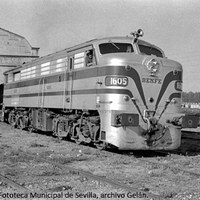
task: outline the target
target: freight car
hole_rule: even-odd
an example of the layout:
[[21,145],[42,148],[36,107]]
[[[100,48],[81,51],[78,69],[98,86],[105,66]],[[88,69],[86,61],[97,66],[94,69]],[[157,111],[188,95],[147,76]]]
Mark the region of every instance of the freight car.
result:
[[[143,35],[143,31],[140,29],[126,37],[112,37],[92,40],[76,46],[45,56],[6,72],[5,77],[3,108],[3,119],[14,126],[20,128],[31,128],[43,131],[48,131],[61,138],[73,140],[77,143],[91,143],[102,149],[109,147],[116,147],[120,149],[142,150],[175,149],[180,146],[181,136],[181,120],[184,116],[180,112],[181,104],[182,82],[182,67],[179,63],[166,58],[163,51],[158,47],[138,38]],[[194,121],[187,116],[185,124],[194,128]]]

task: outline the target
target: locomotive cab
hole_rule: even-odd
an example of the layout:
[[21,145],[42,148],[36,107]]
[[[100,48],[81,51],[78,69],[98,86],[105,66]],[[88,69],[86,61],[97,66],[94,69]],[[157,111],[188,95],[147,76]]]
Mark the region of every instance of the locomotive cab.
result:
[[[167,59],[162,50],[154,45],[138,39],[139,36],[132,38],[118,38],[106,39],[98,43],[99,51],[99,67],[106,70],[103,74],[99,72],[98,76],[102,78],[97,80],[102,83],[99,87],[107,90],[115,90],[117,94],[113,93],[109,94],[101,94],[97,95],[98,102],[103,102],[97,105],[103,118],[101,126],[103,133],[107,135],[107,141],[122,149],[172,149],[177,148],[180,144],[180,126],[176,127],[167,123],[175,117],[179,118],[183,115],[180,112],[182,76],[182,67],[179,63]],[[101,113],[101,110],[112,110],[109,114]],[[108,121],[111,121],[111,126],[108,126]],[[102,124],[104,120],[106,123]]]

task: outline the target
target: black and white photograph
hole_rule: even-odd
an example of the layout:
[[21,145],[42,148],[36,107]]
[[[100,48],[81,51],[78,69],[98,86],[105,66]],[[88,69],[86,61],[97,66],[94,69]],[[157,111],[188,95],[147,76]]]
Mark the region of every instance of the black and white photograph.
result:
[[119,200],[200,200],[200,59],[199,52],[200,40],[200,0],[170,0],[166,1],[158,0],[0,0],[0,200]]

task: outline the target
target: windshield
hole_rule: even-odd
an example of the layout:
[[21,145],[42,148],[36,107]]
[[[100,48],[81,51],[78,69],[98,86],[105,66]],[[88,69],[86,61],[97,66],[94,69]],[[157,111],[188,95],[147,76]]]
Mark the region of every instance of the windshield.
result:
[[150,55],[154,55],[158,57],[163,57],[163,55],[161,51],[151,46],[141,45],[143,44],[138,44],[140,51],[142,54]]
[[102,54],[117,53],[127,53],[134,52],[132,44],[128,43],[116,43],[110,42],[108,43],[103,43],[99,45],[100,53]]

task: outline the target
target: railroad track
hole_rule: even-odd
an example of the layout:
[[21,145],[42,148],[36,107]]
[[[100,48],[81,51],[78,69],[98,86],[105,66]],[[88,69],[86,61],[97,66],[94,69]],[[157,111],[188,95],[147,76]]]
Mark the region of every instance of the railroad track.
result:
[[182,130],[182,138],[186,138],[191,139],[200,140],[200,132],[193,132],[186,130]]
[[[30,155],[31,159],[35,161],[44,163],[48,163],[63,170],[63,169],[69,172],[70,174],[75,175],[81,176],[81,177],[94,180],[111,185],[115,187],[120,188],[128,192],[143,193],[147,195],[149,199],[156,200],[160,200],[164,199],[162,196],[153,194],[153,193],[142,190],[140,190],[137,188],[117,181],[113,179],[108,178],[104,176],[95,175],[88,171],[86,171],[65,165],[59,163],[51,160],[52,159],[39,158],[36,156]],[[195,176],[200,177],[200,173],[195,172],[172,166],[170,164],[166,164],[154,161],[151,161],[144,158],[137,158],[138,160],[143,162],[165,167],[166,168],[171,168],[173,172],[176,171],[181,171],[188,174]],[[30,192],[30,189],[29,189],[10,179],[2,175],[0,175],[0,180],[3,182],[19,191],[26,192]],[[108,152],[106,153],[113,154],[113,152],[112,152]],[[128,156],[130,159],[130,155],[125,155],[123,156]],[[46,192],[48,191],[44,191],[42,192]]]
[[[75,175],[81,176],[85,178],[96,180],[103,183],[109,184],[115,187],[120,188],[126,191],[131,192],[145,193],[150,199],[156,199],[154,200],[160,199],[164,199],[162,196],[153,194],[153,193],[142,190],[138,190],[138,186],[137,188],[133,186],[122,183],[113,179],[110,179],[104,176],[100,176],[96,175],[93,174],[88,171],[86,171],[68,166],[66,165],[60,164],[57,162],[55,162],[48,158],[45,159],[39,158],[36,156],[30,155],[32,160],[35,160],[39,162],[45,162],[53,165],[62,169],[63,171],[63,168],[67,170],[70,174]],[[163,166],[164,168],[168,168],[172,169],[172,172],[175,172],[180,171],[196,177],[200,177],[200,173],[180,168],[180,167],[173,166],[170,164],[154,161],[144,158],[139,157],[141,158],[137,158],[139,161],[152,164],[154,165]],[[29,191],[29,189],[2,175],[0,175],[0,180],[8,185],[21,191]],[[161,155],[168,155],[173,154],[171,152],[157,151],[155,151],[155,153],[159,153]],[[129,155],[125,154],[125,152],[121,152],[120,154],[123,154],[123,156],[127,156],[129,157],[134,156],[133,151],[131,155]],[[120,152],[113,152],[105,151],[111,156],[116,153]],[[93,147],[88,147],[91,148]]]
[[[168,163],[163,163],[155,161],[153,161],[146,158],[148,157],[137,157],[138,160],[142,162],[153,164],[159,166],[161,166],[167,168],[172,169],[173,172],[175,172],[179,171],[193,176],[200,177],[200,172],[196,172],[185,169],[179,168],[181,167],[174,166]],[[157,151],[153,151],[150,153],[154,152],[157,156],[161,155],[162,156],[171,156],[176,155],[176,157],[179,153],[179,151],[163,151],[155,150]],[[132,153],[128,155],[123,152],[122,151],[122,155],[130,157],[135,156],[133,152],[133,151],[130,152]],[[111,153],[117,153],[115,152],[109,152],[109,153],[113,154]]]
[[[111,185],[115,187],[120,188],[128,192],[132,192],[136,193],[145,194],[148,196],[148,199],[155,200],[161,200],[164,199],[160,196],[146,191],[140,190],[135,187],[119,182],[113,179],[107,178],[104,176],[95,175],[89,172],[90,171],[85,171],[81,169],[79,169],[72,167],[66,165],[60,164],[49,159],[36,158],[38,157],[30,155],[32,159],[33,160],[38,162],[47,163],[48,163],[63,170],[63,169],[68,171],[70,174],[75,175],[81,176],[81,177],[94,180]],[[26,192],[30,192],[30,189],[27,188],[8,178],[2,175],[0,175],[0,180],[13,188],[14,188],[19,191]],[[46,191],[42,191],[44,192],[48,192],[48,190]]]
[[172,169],[173,172],[177,172],[178,171],[189,174],[190,175],[198,177],[196,178],[200,177],[200,173],[184,169],[180,168],[181,167],[176,167],[169,164],[162,163],[153,161],[149,161],[148,159],[148,161],[143,158],[141,158],[138,160],[145,162],[151,163],[151,164],[163,166],[163,167]]
[[[154,193],[147,192],[143,190],[139,190],[135,187],[133,187],[117,181],[113,179],[106,178],[105,176],[101,176],[95,175],[87,171],[82,170],[68,166],[65,166],[65,170],[66,168],[70,173],[79,175],[83,177],[88,178],[95,180],[112,185],[113,186],[126,190],[128,192],[132,192],[145,193],[149,198],[154,199],[164,199],[162,196],[153,194]],[[186,169],[183,169],[179,167],[173,166],[171,164],[163,163],[155,161],[152,161],[142,157],[143,158],[137,158],[139,161],[152,164],[155,165],[160,166],[171,169],[173,173],[181,172],[185,173],[194,177],[198,178],[200,177],[200,173],[198,172],[191,171]],[[63,169],[63,165],[56,162],[54,162],[48,159],[42,159],[40,157],[38,161],[47,162],[53,165],[62,169]],[[168,155],[172,154],[172,153],[160,151],[156,151],[156,153]],[[112,152],[106,151],[106,153],[110,154],[110,156],[118,152]],[[129,157],[129,158],[134,155],[133,154],[131,155],[122,155]]]
[[[163,197],[143,190],[139,190],[135,187],[119,182],[113,179],[107,178],[105,176],[101,176],[95,175],[91,173],[88,171],[86,171],[72,167],[66,165],[60,164],[49,159],[45,159],[39,158],[36,156],[32,156],[31,154],[32,160],[38,161],[36,162],[48,163],[59,168],[63,170],[63,168],[73,175],[77,175],[88,179],[96,180],[103,183],[109,184],[115,187],[120,188],[128,192],[143,193],[147,195],[149,199],[156,200],[163,200]],[[150,163],[156,165],[162,166],[178,171],[176,170],[186,173],[200,177],[200,173],[190,171],[182,169],[181,168],[172,166],[168,164],[165,164],[158,162],[146,160],[145,158],[136,158],[143,162]],[[19,191],[26,192],[30,192],[30,189],[25,187],[14,181],[2,175],[0,175],[0,180],[13,188],[14,188]],[[107,152],[111,154],[113,153],[111,152]],[[129,157],[131,156],[129,155],[125,155]],[[46,192],[48,191],[44,191],[42,192]]]
[[[130,192],[145,193],[148,197],[148,198],[156,200],[161,200],[162,198],[161,196],[153,194],[152,193],[141,190],[139,190],[135,187],[130,186],[123,183],[121,183],[113,179],[107,178],[104,176],[95,175],[87,171],[86,171],[72,167],[68,166],[65,165],[64,168],[70,172],[70,173],[82,176],[82,177],[91,179],[95,180],[112,185],[112,186],[123,189],[128,192]],[[50,160],[43,159],[39,159],[40,161],[47,162],[53,165],[62,169],[63,169],[63,165],[52,161]]]
[[19,191],[24,192],[31,191],[29,189],[12,180],[8,178],[7,177],[2,175],[3,174],[0,174],[0,178],[1,182],[5,183],[13,188],[14,188]]

